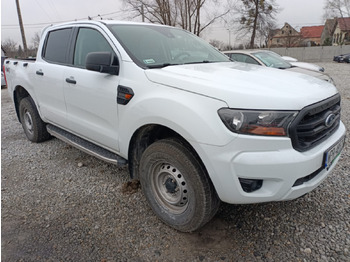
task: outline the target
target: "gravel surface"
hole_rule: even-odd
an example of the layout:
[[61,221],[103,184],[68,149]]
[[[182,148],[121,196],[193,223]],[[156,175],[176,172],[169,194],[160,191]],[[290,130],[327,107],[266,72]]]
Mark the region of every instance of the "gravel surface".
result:
[[347,143],[342,156],[335,170],[321,186],[307,195],[294,201],[251,205],[234,205],[222,204],[218,213],[205,227],[194,233],[180,233],[166,226],[155,217],[137,185],[129,193],[128,186],[129,176],[126,168],[119,168],[96,159],[56,139],[39,144],[32,143],[27,140],[20,124],[16,119],[15,112],[6,90],[1,90],[1,199],[2,203],[1,222],[2,261],[201,261],[350,261],[350,150],[349,146],[350,114],[350,64],[322,63],[328,73],[333,77],[342,96],[342,119],[347,127]]

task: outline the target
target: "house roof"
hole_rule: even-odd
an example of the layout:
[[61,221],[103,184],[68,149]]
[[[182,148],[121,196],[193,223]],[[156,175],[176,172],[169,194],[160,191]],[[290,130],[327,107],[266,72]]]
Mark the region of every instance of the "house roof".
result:
[[338,22],[340,30],[345,31],[350,31],[350,17],[346,17],[348,18],[338,18]]
[[324,25],[320,26],[316,26],[302,27],[300,30],[300,32],[303,38],[320,38],[322,34],[323,28],[324,30]]

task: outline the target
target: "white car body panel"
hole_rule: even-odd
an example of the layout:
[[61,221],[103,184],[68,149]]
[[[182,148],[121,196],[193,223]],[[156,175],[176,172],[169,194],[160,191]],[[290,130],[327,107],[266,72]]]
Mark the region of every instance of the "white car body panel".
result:
[[315,71],[319,72],[323,72],[324,70],[324,68],[314,64],[303,62],[296,61],[294,62],[290,62],[290,64],[292,64],[294,66],[306,69]]
[[6,85],[5,77],[3,72],[1,72],[1,84],[2,88],[3,86],[7,86]]
[[299,61],[295,58],[287,56],[281,56],[283,59],[289,62],[296,62]]
[[[264,67],[236,62],[231,63],[222,63],[208,64],[188,65],[169,67],[159,70],[146,70],[147,77],[153,82],[174,87],[179,88],[225,101],[229,107],[236,108],[254,109],[299,110],[308,105],[332,96],[337,93],[336,88],[331,84],[298,72],[298,74],[291,74],[283,70],[273,69],[269,69]],[[286,81],[286,79],[294,79],[290,81]],[[265,103],[267,99],[270,103]],[[311,74],[317,74],[315,71]],[[303,92],[303,96],[299,95]]]

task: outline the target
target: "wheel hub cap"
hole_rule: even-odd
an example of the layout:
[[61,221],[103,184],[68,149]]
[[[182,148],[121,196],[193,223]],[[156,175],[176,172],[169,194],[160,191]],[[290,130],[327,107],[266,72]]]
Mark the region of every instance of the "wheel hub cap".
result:
[[27,129],[29,133],[33,133],[33,124],[31,115],[27,110],[24,115],[24,122]]
[[188,203],[188,192],[187,183],[179,170],[173,166],[168,164],[162,164],[159,169],[154,178],[153,184],[156,194],[158,200],[162,203],[173,213],[178,214],[183,212],[186,210]]

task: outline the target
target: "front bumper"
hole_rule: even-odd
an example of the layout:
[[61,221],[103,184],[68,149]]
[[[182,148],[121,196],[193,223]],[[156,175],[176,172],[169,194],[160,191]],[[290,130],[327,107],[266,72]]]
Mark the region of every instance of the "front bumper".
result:
[[[207,169],[218,194],[222,201],[233,204],[241,204],[288,200],[297,198],[313,190],[326,178],[336,165],[339,158],[339,156],[328,170],[323,167],[324,157],[324,153],[342,137],[345,135],[345,127],[341,121],[337,131],[324,142],[312,149],[305,152],[299,152],[293,149],[290,138],[274,137],[267,137],[240,135],[227,145],[223,147],[219,147],[208,145],[198,145],[199,153]],[[261,188],[250,193],[244,191],[238,178],[257,180],[264,180]],[[299,179],[298,183],[295,182]]]

